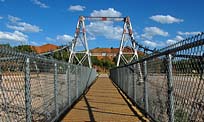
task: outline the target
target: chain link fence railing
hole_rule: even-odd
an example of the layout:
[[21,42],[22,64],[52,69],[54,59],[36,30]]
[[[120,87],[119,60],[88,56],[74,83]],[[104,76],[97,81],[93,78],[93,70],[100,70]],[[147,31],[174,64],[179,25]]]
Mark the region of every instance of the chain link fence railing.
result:
[[[148,116],[154,120],[160,122],[204,122],[204,61],[204,33],[200,34],[182,41],[157,51],[134,63],[124,66],[115,68],[110,70],[110,78],[128,95],[130,99],[146,112]],[[140,65],[141,67],[142,77],[140,73],[139,69],[137,65]],[[143,82],[139,81],[141,77],[143,78]]]
[[55,121],[66,109],[66,108],[70,107],[91,84],[95,79],[97,74],[95,70],[87,67],[79,66],[70,64],[63,62],[57,61],[52,59],[48,59],[34,55],[17,52],[10,48],[0,47],[0,122],[32,122],[30,121],[38,122],[46,122]]

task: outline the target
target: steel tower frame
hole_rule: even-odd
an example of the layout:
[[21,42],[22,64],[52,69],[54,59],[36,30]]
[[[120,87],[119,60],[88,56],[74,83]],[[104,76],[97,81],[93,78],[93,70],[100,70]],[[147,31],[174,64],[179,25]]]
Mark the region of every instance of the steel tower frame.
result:
[[[70,51],[69,61],[67,62],[72,63],[74,62],[74,59],[76,59],[78,65],[83,65],[83,64],[88,58],[88,64],[91,69],[92,67],[92,65],[90,55],[91,55],[89,51],[86,35],[85,24],[84,19],[85,21],[85,17],[81,16],[80,16],[77,24],[76,31],[74,37],[73,41],[72,39],[71,53]],[[83,51],[76,51],[76,46],[77,42],[78,42],[80,41],[82,42],[82,46],[83,46],[85,50]],[[82,54],[82,58],[80,60],[79,57],[75,54]]]
[[[130,63],[131,62],[135,59],[136,60],[138,60],[138,55],[136,47],[136,42],[134,38],[131,24],[130,17],[125,17],[124,19],[124,23],[122,37],[120,43],[119,53],[117,62],[117,66],[119,66],[122,58],[122,61],[126,64]],[[132,44],[128,46],[131,48],[132,52],[124,52],[125,48],[129,45],[125,45],[128,43],[129,40],[131,43]],[[129,60],[124,56],[127,55],[132,55],[130,59]],[[130,39],[126,40],[126,36],[130,37],[128,38]]]
[[[119,51],[118,56],[117,65],[118,67],[121,63],[121,59],[124,63],[125,64],[127,64],[136,60],[138,60],[138,55],[136,47],[136,42],[134,38],[131,24],[130,17],[92,17],[80,16],[78,21],[74,38],[72,41],[72,45],[70,54],[69,59],[69,63],[73,63],[74,59],[76,59],[77,63],[77,64],[82,65],[87,60],[88,60],[88,64],[91,69],[92,67],[91,58],[91,54],[89,50],[87,41],[85,24],[85,20],[98,21],[120,21],[124,22],[123,29],[122,37],[120,43]],[[76,45],[78,41],[81,41],[85,50],[83,51],[76,51]],[[129,40],[131,43],[132,44],[128,46],[131,48],[132,52],[124,52],[125,48],[129,45],[127,45]],[[76,54],[83,54],[82,58],[80,60],[79,57],[78,58]],[[124,56],[127,55],[131,55],[131,57],[129,60]],[[127,37],[130,39],[126,40],[126,38]],[[138,66],[140,67],[139,64]]]

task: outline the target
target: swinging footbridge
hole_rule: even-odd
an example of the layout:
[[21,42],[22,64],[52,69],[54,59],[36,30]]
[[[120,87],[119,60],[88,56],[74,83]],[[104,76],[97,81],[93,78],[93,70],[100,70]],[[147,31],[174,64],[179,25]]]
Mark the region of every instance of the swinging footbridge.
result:
[[[0,122],[53,122],[57,121],[68,122],[150,122],[204,122],[204,116],[204,33],[199,34],[158,50],[152,50],[136,42],[133,34],[130,17],[92,17],[80,16],[77,25],[75,34],[71,45],[68,45],[54,51],[41,54],[34,54],[19,52],[11,48],[4,47],[0,47]],[[88,47],[85,22],[86,20],[95,21],[115,21],[124,23],[122,37],[120,41],[119,50],[117,54],[91,53]],[[117,67],[110,69],[109,74],[98,74],[94,68],[92,68],[91,56],[117,56]],[[54,52],[59,52],[68,50],[69,58],[68,62],[56,60],[47,56]],[[138,51],[144,52],[144,56],[140,59],[138,57]],[[124,52],[127,46],[131,48],[131,52]],[[76,46],[82,46],[84,49],[78,50]],[[127,60],[126,55],[130,56]]]

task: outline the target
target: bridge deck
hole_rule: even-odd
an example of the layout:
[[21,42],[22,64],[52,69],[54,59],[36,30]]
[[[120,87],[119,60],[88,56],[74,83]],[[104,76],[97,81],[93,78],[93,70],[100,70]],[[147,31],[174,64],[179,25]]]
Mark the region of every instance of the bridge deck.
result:
[[113,85],[111,81],[107,76],[108,75],[100,75],[100,76],[90,89],[86,95],[79,101],[63,119],[62,122],[113,122],[142,122],[148,122],[148,120],[140,113],[138,109],[131,105],[130,103],[118,89]]

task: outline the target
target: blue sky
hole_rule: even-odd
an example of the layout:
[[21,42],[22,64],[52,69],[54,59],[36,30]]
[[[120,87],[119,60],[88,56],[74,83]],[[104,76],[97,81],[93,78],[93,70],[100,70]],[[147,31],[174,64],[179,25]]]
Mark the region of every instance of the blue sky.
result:
[[[104,15],[111,16],[130,16],[136,40],[140,43],[152,48],[160,48],[204,31],[204,17],[202,16],[204,1],[202,0],[0,0],[0,43],[9,43],[13,45],[25,44],[38,45],[49,43],[60,45],[70,42],[74,35],[75,30],[78,18],[80,15],[89,16],[99,15],[104,16]],[[88,41],[90,48],[99,47],[119,47],[123,23],[103,23],[86,21],[86,25],[88,33],[92,33],[87,35],[89,40]]]

